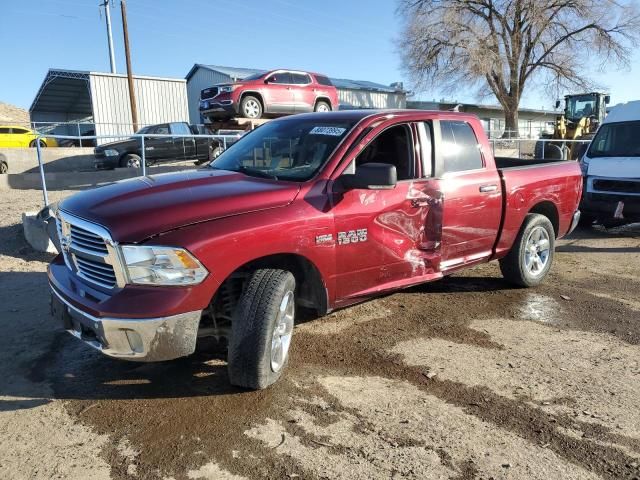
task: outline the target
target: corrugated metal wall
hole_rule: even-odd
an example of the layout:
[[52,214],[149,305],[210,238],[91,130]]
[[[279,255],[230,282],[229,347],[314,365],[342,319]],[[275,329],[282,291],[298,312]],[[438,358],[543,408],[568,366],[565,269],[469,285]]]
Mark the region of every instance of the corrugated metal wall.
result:
[[[189,121],[186,85],[185,80],[158,79],[139,77],[134,77],[134,86],[138,116],[138,123],[140,127],[144,125],[176,121]],[[90,74],[90,88],[92,100],[93,114],[97,135],[106,135],[125,136],[133,133],[131,122],[131,112],[129,99],[127,78],[123,76],[104,74]],[[106,139],[98,143],[106,143]]]
[[338,88],[338,95],[341,109],[374,108],[387,109],[385,108],[400,109],[406,108],[406,95],[403,93],[391,93],[360,90]]
[[190,122],[194,124],[204,123],[199,112],[199,106],[200,94],[203,89],[210,87],[218,83],[224,83],[229,82],[233,79],[227,75],[203,68],[197,68],[194,74],[192,75],[187,84],[187,94],[189,109],[189,114]]

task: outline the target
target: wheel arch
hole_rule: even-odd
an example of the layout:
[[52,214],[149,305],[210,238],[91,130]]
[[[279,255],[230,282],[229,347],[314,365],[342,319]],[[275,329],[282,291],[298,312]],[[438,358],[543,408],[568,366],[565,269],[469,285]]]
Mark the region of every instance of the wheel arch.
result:
[[335,109],[333,104],[328,96],[320,96],[316,98],[314,104],[314,110],[315,108],[319,102],[323,101],[327,103],[332,111]]
[[552,225],[554,229],[555,236],[557,239],[560,234],[559,231],[559,214],[556,206],[553,202],[548,200],[545,200],[540,202],[535,205],[529,210],[528,214],[539,214],[544,216],[548,218]]
[[253,259],[245,263],[237,268],[227,276],[220,286],[231,279],[259,269],[269,268],[286,270],[291,272],[296,280],[297,302],[301,306],[315,310],[318,315],[323,315],[329,311],[329,303],[327,286],[321,272],[314,262],[302,255],[293,253],[276,253]]
[[246,96],[253,96],[257,98],[261,104],[264,113],[265,111],[265,103],[264,99],[262,95],[259,91],[252,90],[248,90],[242,92],[239,98],[238,105],[238,109],[240,109],[240,105],[243,100]]

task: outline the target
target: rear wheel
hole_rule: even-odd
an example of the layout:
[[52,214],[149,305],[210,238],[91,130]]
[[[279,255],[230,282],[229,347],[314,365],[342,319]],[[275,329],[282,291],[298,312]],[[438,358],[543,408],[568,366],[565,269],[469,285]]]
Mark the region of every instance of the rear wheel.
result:
[[8,171],[8,166],[6,162],[2,161],[0,161],[0,174],[6,174]]
[[263,389],[277,381],[280,377],[287,363],[289,349],[292,338],[295,315],[295,278],[289,271],[276,269],[261,269],[255,271],[248,280],[233,317],[231,337],[229,341],[228,362],[229,381],[234,385],[253,389]]
[[547,217],[539,214],[528,214],[511,250],[507,256],[500,260],[500,269],[505,279],[511,283],[524,287],[531,287],[540,284],[546,276],[553,262],[555,243],[555,234],[553,226]]
[[317,112],[327,112],[331,111],[331,106],[325,101],[318,101],[315,106],[314,111]]
[[243,117],[253,119],[258,119],[262,117],[263,111],[262,105],[258,98],[250,95],[246,95],[242,100],[240,106],[240,112]]
[[120,163],[120,167],[133,168],[141,168],[141,159],[139,155],[133,154],[126,154],[121,158]]
[[[47,146],[47,145],[44,140],[41,139],[38,141],[40,145],[40,148],[46,148]],[[36,148],[36,140],[34,139],[29,143],[30,148]]]

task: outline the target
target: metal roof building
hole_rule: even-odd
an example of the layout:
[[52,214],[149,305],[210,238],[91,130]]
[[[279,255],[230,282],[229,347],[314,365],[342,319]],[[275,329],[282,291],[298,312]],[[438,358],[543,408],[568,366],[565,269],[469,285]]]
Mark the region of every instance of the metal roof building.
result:
[[[336,86],[340,103],[339,108],[344,109],[367,108],[406,108],[406,93],[400,84],[388,86],[367,81],[331,78],[332,83]],[[201,91],[216,84],[241,80],[247,76],[268,71],[264,69],[242,68],[202,64],[195,64],[186,76],[189,107],[189,116],[192,123],[203,123],[198,109]]]
[[[45,128],[48,123],[83,122],[82,133],[95,129],[95,135],[127,135],[133,133],[129,95],[126,75],[94,72],[50,69],[36,95],[29,110],[32,123]],[[181,79],[139,76],[134,76],[134,86],[139,126],[174,121],[188,121],[189,117],[187,104],[186,81]],[[78,128],[75,124],[66,126],[60,125],[55,128],[55,133],[60,134],[78,135]]]

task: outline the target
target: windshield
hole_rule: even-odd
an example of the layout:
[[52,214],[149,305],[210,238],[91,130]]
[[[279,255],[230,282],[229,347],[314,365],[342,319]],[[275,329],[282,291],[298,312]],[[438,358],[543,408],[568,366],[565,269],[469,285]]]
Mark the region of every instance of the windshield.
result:
[[144,134],[148,133],[151,127],[152,126],[147,126],[140,129],[136,132],[134,133],[139,134]]
[[224,152],[211,164],[211,168],[242,172],[248,175],[295,181],[305,181],[313,177],[324,164],[340,142],[354,126],[355,122],[328,121],[320,118],[303,120],[292,119],[267,123],[241,138]]
[[596,114],[597,105],[596,104],[596,99],[594,95],[581,95],[579,96],[575,96],[567,99],[566,110],[565,114],[566,118],[573,121],[577,121],[584,117],[588,117]]
[[598,157],[640,157],[640,121],[633,121],[631,122],[626,122],[603,124],[592,142],[587,156],[591,158]]
[[250,81],[259,79],[266,74],[263,72],[261,73],[256,73],[246,77],[241,80],[244,81]]

